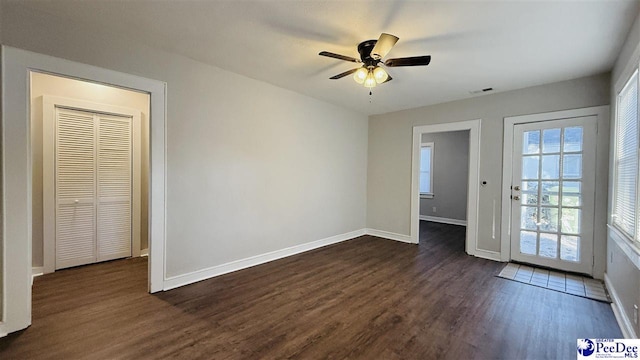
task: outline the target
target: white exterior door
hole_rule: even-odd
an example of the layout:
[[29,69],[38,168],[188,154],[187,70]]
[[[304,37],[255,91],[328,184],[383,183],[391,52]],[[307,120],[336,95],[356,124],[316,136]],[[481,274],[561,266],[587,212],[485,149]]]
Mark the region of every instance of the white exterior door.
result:
[[101,114],[57,107],[56,112],[55,147],[55,268],[57,269],[131,256],[132,220],[132,119],[128,117]]
[[511,259],[561,270],[592,274],[593,270],[593,249],[595,185],[596,137],[597,116],[583,117],[514,125],[513,159],[511,193]]

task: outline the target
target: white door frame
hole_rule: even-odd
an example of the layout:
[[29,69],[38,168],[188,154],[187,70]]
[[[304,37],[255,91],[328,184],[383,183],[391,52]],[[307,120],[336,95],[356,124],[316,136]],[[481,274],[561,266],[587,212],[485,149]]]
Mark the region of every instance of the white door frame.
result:
[[149,251],[149,291],[154,292],[163,290],[165,277],[165,182],[166,140],[165,136],[166,98],[166,83],[18,49],[1,46],[2,64],[2,201],[2,319],[0,323],[0,336],[25,328],[31,324],[32,229],[32,198],[30,119],[30,71],[37,71],[150,93],[151,116],[150,123],[150,192],[149,223],[150,228]]
[[411,189],[411,243],[419,243],[419,215],[420,199],[419,184],[420,162],[420,150],[422,134],[427,133],[434,133],[466,130],[470,130],[469,141],[469,162],[467,208],[467,226],[465,246],[465,250],[469,255],[482,256],[478,252],[483,250],[477,248],[479,191],[480,139],[481,119],[431,125],[413,126],[412,166]]
[[[510,239],[511,219],[511,191],[510,187],[512,175],[513,150],[514,134],[514,125],[528,123],[580,117],[596,116],[598,125],[600,125],[602,119],[608,120],[609,114],[609,106],[599,106],[593,107],[526,115],[509,117],[504,117],[503,168],[501,205],[502,203],[501,226],[501,261],[511,261],[511,243]],[[597,136],[596,134],[598,148],[596,156],[596,172],[601,166],[601,146],[602,129],[599,129]],[[599,250],[596,243],[598,235],[598,211],[596,206],[596,210],[594,216],[594,242],[593,251],[595,255]],[[598,200],[598,178],[596,173],[596,205]],[[599,266],[600,261],[597,256],[594,259],[594,268]],[[597,276],[599,272],[594,270],[593,274]],[[608,133],[603,136],[608,137]],[[607,152],[608,159],[608,150],[604,150]]]

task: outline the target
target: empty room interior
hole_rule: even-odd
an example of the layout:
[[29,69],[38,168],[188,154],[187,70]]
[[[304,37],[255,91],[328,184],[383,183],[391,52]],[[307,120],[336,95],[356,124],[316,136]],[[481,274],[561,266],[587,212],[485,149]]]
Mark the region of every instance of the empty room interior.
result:
[[0,166],[0,359],[170,358],[203,359],[568,359],[593,354],[595,339],[637,339],[640,332],[640,114],[640,0],[564,1],[216,1],[0,0],[1,89]]

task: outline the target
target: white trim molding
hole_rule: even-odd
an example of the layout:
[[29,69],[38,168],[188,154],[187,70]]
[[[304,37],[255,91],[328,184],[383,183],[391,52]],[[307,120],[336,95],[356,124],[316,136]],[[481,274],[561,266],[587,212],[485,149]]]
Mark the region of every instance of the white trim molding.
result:
[[141,257],[145,257],[149,256],[149,249],[147,248],[141,250],[139,256]]
[[312,250],[334,244],[353,239],[360,236],[366,235],[365,229],[361,229],[350,232],[333,236],[315,241],[302,244],[234,261],[181,275],[171,277],[166,279],[164,290],[168,290],[225,274],[273,261]]
[[33,285],[34,279],[39,276],[42,276],[44,273],[44,267],[33,267],[32,270],[31,285]]
[[467,226],[467,221],[465,220],[454,219],[441,217],[430,216],[424,215],[420,215],[420,220],[434,222],[447,224],[463,226]]
[[149,215],[150,227],[149,290],[154,293],[163,289],[166,270],[165,248],[166,146],[166,83],[159,81],[9,47],[2,45],[2,123],[1,154],[3,194],[2,205],[4,250],[3,255],[3,267],[2,320],[0,324],[0,335],[27,328],[31,323],[32,236],[31,216],[32,192],[30,120],[30,72],[41,72],[150,93],[150,197]]
[[411,243],[416,244],[418,243],[413,241],[411,236],[407,235],[390,232],[382,230],[367,228],[365,233],[368,235],[382,238],[407,243]]
[[[594,116],[598,117],[597,123],[603,118],[608,120],[609,112],[609,105],[558,111],[508,117],[504,117],[503,158],[503,166],[501,204],[502,203],[500,236],[501,240],[501,261],[511,261],[511,239],[510,235],[511,231],[511,187],[513,156],[514,128],[515,124],[522,124],[580,117]],[[599,149],[596,154],[597,158],[596,168],[600,168],[600,153],[602,149]],[[594,267],[603,261],[596,255],[594,263]],[[598,247],[593,246],[594,255]],[[601,135],[598,135],[597,141],[599,144]],[[594,242],[597,237],[597,230],[594,236]],[[596,210],[595,216],[598,217],[598,211]],[[592,273],[597,274],[592,267]],[[599,180],[596,177],[596,184]]]
[[[434,155],[435,149],[434,142],[422,142],[420,146],[420,157],[422,157],[422,148],[430,148],[429,155],[429,191],[420,193],[421,198],[434,198],[434,186],[433,175],[434,163],[435,153]],[[420,159],[420,167],[422,164],[422,159]],[[422,167],[419,172],[422,173]]]
[[419,211],[420,197],[419,186],[420,164],[420,151],[422,134],[465,130],[469,130],[469,170],[467,204],[467,228],[465,246],[466,253],[470,255],[475,255],[483,250],[477,248],[478,226],[479,189],[480,181],[479,177],[480,161],[480,147],[481,119],[471,120],[431,125],[413,126],[413,133],[412,162],[411,195],[410,242],[415,243],[419,243],[419,224],[420,216]]
[[634,329],[633,323],[624,310],[622,303],[607,273],[605,273],[604,278],[606,287],[608,291],[611,296],[612,302],[611,306],[615,316],[617,322],[622,332],[624,337],[628,339],[636,339],[638,338]]
[[222,275],[291,256],[312,250],[350,240],[365,235],[373,236],[389,240],[393,240],[405,243],[413,243],[410,236],[376,229],[365,228],[302,244],[246,258],[233,261],[227,263],[188,273],[167,278],[164,283],[164,290],[169,290]]
[[42,267],[33,267],[32,270],[32,276],[35,277],[39,276],[44,275],[44,267],[40,266]]
[[640,270],[640,250],[629,241],[624,234],[623,234],[613,226],[608,224],[607,227],[608,234],[608,238],[614,241],[627,257],[629,261],[633,264],[637,270]]
[[505,262],[501,260],[501,256],[500,252],[493,251],[481,249],[476,249],[474,256],[481,258],[498,262]]

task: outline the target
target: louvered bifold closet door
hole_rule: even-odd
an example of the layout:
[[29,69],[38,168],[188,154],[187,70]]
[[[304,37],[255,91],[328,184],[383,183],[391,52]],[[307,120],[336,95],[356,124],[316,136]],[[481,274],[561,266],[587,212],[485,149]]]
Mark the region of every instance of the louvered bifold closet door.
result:
[[97,234],[98,261],[102,261],[131,256],[132,182],[132,118],[98,114],[98,145],[97,149],[98,159],[97,183],[98,199]]
[[56,155],[56,245],[55,249],[56,259],[55,265],[56,269],[96,262],[96,212],[95,141],[96,140],[94,114],[80,111],[56,108],[56,115],[57,129],[55,137]]

